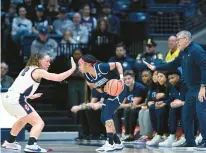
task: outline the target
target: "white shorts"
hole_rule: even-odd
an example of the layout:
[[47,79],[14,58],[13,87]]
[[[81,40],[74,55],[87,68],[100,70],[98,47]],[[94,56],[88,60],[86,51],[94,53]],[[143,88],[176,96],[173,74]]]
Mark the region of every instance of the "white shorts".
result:
[[9,114],[18,118],[21,118],[31,113],[32,112],[32,108],[30,106],[26,101],[24,97],[20,95],[17,97],[16,95],[14,96],[8,92],[9,93],[5,93],[5,94],[2,98],[2,103],[5,109]]

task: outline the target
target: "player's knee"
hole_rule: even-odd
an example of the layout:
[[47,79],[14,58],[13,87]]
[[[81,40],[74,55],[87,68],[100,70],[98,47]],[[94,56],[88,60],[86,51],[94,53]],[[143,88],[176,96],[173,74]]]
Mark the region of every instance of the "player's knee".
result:
[[42,119],[38,121],[38,124],[43,128],[45,125],[44,121]]

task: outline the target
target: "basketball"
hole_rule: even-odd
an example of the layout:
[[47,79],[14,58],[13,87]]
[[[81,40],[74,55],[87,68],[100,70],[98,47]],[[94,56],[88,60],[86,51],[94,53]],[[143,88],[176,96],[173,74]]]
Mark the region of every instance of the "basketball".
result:
[[105,92],[108,94],[112,96],[117,96],[123,91],[124,87],[124,85],[122,81],[121,80],[113,79],[109,81],[108,81],[105,87]]

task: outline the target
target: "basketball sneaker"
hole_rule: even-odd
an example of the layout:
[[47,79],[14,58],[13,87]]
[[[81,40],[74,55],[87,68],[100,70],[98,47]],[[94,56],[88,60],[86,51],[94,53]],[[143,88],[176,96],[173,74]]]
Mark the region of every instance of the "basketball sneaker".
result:
[[96,149],[95,151],[99,152],[100,151],[108,152],[109,151],[114,151],[115,149],[114,144],[112,145],[108,143],[110,142],[106,141],[105,140],[105,144],[101,147]]
[[47,152],[47,150],[42,148],[41,147],[37,145],[37,143],[32,144],[34,145],[26,145],[24,151],[27,152]]
[[129,135],[125,135],[121,137],[121,141],[126,141],[124,140],[129,138]]
[[155,135],[155,136],[152,140],[147,142],[146,145],[151,146],[158,146],[160,142],[163,142],[165,140],[161,137],[163,136],[157,135]]
[[5,141],[2,146],[3,148],[8,149],[17,150],[21,150],[21,146],[16,142],[10,143],[6,141]]
[[201,144],[201,143],[203,139],[200,133],[198,137],[197,136],[195,140],[196,144],[197,145]]
[[116,150],[122,150],[124,148],[124,144],[123,146],[122,142],[119,144],[114,144],[115,151]]
[[186,142],[186,140],[184,136],[183,136],[177,141],[172,143],[172,147],[176,147],[180,146]]
[[176,142],[176,137],[174,135],[170,135],[165,141],[159,143],[159,147],[171,147],[174,142]]
[[206,142],[201,142],[195,149],[194,147],[195,150],[200,151],[206,151]]

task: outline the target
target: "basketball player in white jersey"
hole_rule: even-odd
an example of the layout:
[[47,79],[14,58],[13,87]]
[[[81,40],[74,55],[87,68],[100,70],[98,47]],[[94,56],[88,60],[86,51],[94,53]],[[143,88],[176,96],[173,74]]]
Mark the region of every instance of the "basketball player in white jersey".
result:
[[32,125],[32,129],[31,129],[29,138],[28,143],[25,147],[24,151],[29,152],[46,152],[48,151],[42,148],[37,145],[37,140],[44,126],[44,122],[38,114],[31,105],[27,103],[27,99],[33,99],[41,97],[42,93],[35,93],[39,85],[42,78],[49,80],[56,81],[61,81],[65,79],[71,75],[76,69],[76,64],[71,56],[71,60],[72,68],[69,70],[59,74],[51,73],[47,72],[50,65],[50,58],[48,54],[42,53],[38,53],[38,54],[31,56],[26,66],[20,73],[16,79],[13,84],[8,90],[8,91],[5,95],[2,100],[4,108],[6,109],[9,114],[18,118],[17,122],[13,126],[9,136],[2,146],[7,149],[21,150],[21,146],[14,140],[23,127],[28,123]]

